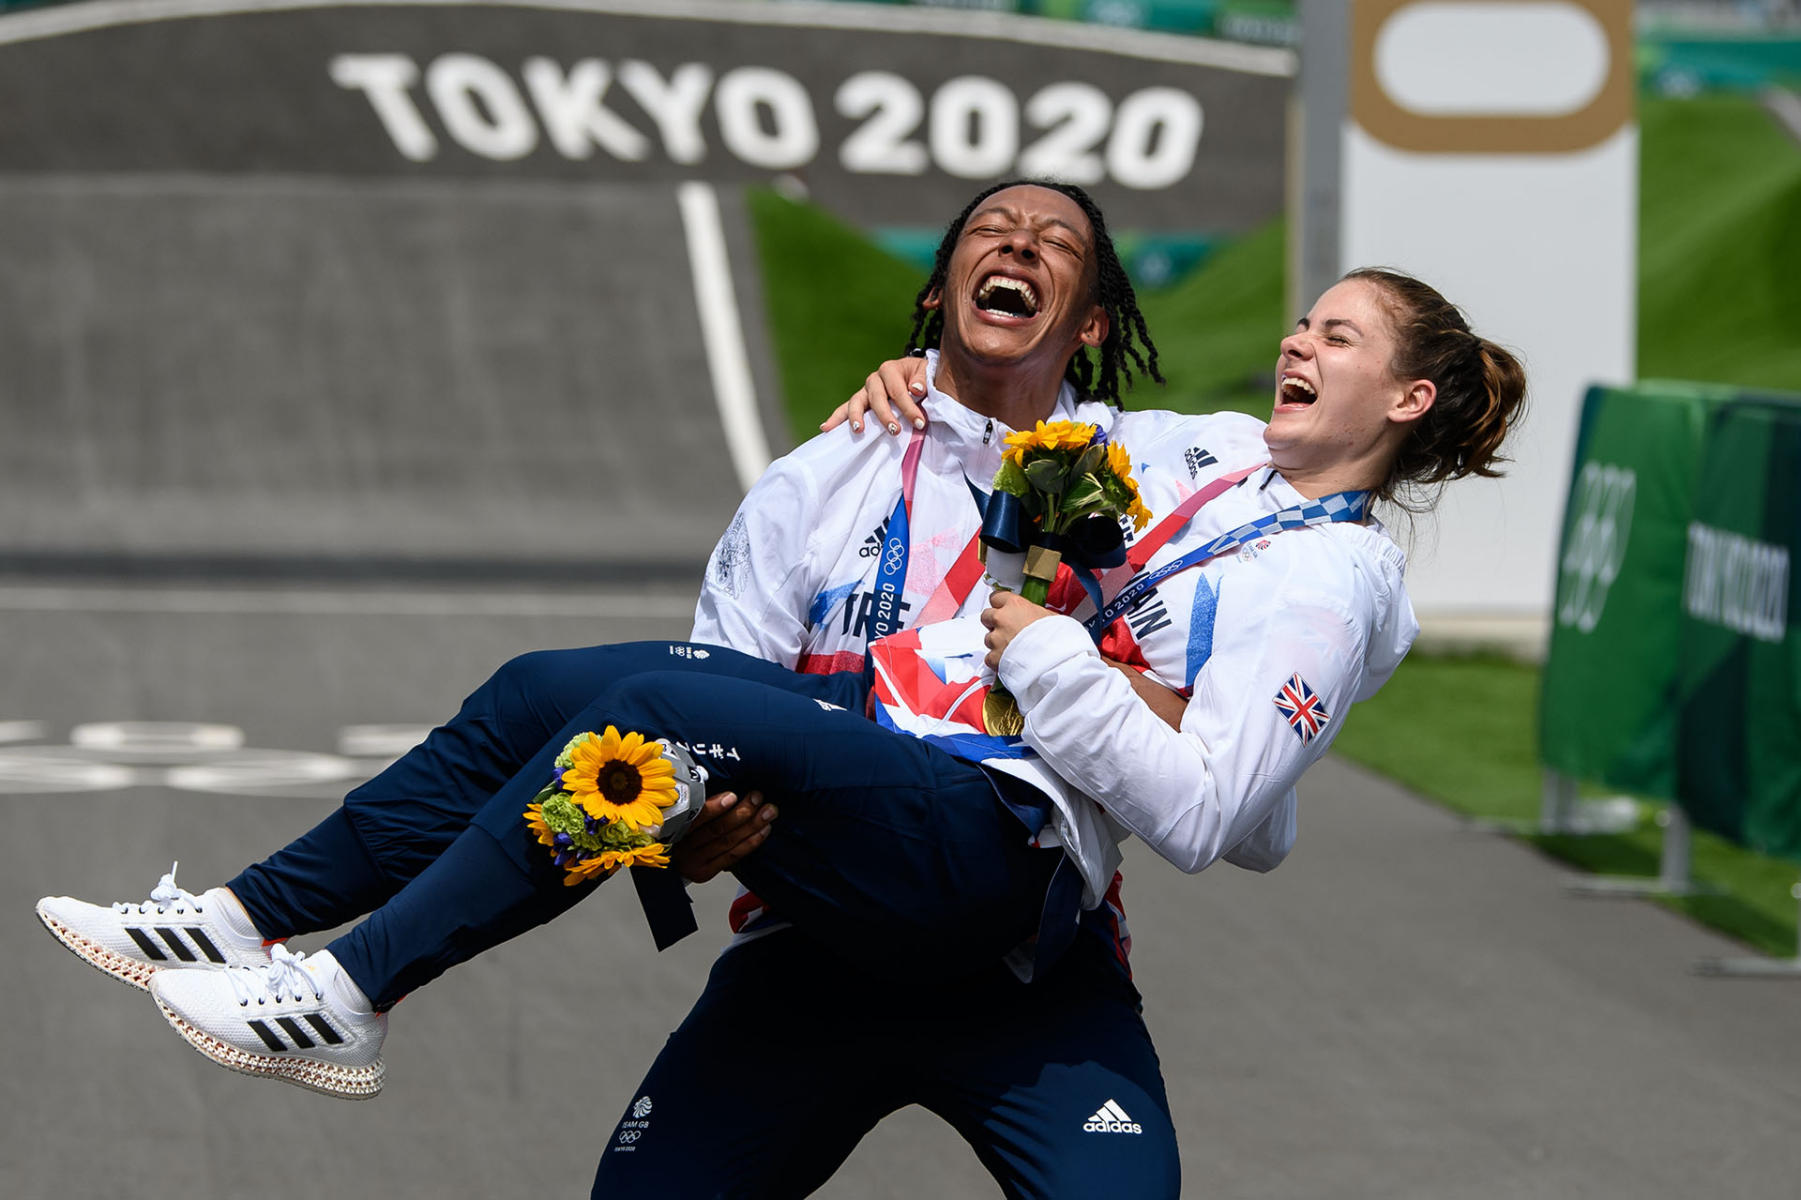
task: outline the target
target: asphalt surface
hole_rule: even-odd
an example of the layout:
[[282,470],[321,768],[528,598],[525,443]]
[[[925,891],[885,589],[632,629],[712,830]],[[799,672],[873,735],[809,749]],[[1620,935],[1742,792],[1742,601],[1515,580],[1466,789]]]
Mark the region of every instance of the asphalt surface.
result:
[[[22,174],[0,179],[1,355],[9,365],[0,449],[0,570],[37,573],[287,577],[417,574],[438,563],[499,575],[692,578],[740,499],[710,382],[673,186],[136,175],[99,178]],[[760,287],[739,190],[722,188],[720,206],[765,427],[778,448],[786,440],[760,320]]]
[[[506,655],[536,647],[684,633],[688,600],[678,592],[523,594],[228,591],[0,590],[0,639],[10,650],[0,698],[0,725],[0,799],[11,817],[0,857],[0,944],[13,967],[12,1016],[0,1029],[7,1124],[0,1138],[0,1193],[10,1197],[463,1196],[585,1195],[601,1144],[648,1060],[698,990],[720,938],[703,935],[654,955],[629,890],[605,890],[572,915],[465,966],[400,1005],[388,1038],[389,1085],[377,1100],[355,1104],[238,1076],[199,1058],[167,1028],[149,1000],[74,960],[42,930],[30,908],[44,894],[139,900],[177,857],[181,882],[198,891],[312,824],[346,782],[292,782],[298,752],[344,767],[344,726],[430,724]],[[1305,783],[1302,843],[1287,864],[1267,877],[1220,869],[1191,879],[1140,853],[1127,866],[1136,960],[1182,1136],[1189,1194],[1228,1197],[1675,1197],[1792,1195],[1801,1165],[1792,1119],[1801,1095],[1801,1032],[1794,984],[1695,978],[1692,960],[1737,949],[1651,905],[1566,897],[1559,868],[1331,759]],[[993,1195],[993,1187],[950,1129],[915,1111],[882,1125],[823,1194],[846,1198]],[[110,721],[198,722],[239,728],[240,749],[198,750],[132,749],[89,728],[71,749],[74,727]],[[715,933],[730,889],[714,883],[700,897]]]

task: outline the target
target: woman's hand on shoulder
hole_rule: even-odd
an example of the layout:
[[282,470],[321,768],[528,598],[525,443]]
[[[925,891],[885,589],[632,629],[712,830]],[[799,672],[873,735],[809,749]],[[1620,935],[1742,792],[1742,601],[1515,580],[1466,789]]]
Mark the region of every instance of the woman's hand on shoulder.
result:
[[848,421],[854,433],[861,433],[866,415],[872,415],[889,434],[899,435],[903,421],[916,429],[924,429],[928,420],[919,402],[926,394],[926,360],[922,357],[910,356],[884,362],[867,379],[863,387],[834,411],[820,427],[821,431],[829,431]]

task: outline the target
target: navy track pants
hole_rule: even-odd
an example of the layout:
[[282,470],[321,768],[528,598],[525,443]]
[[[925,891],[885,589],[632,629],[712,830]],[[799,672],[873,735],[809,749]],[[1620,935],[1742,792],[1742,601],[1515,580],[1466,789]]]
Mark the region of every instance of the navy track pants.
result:
[[917,1104],[945,1120],[969,1144],[1007,1197],[1017,1200],[1174,1200],[1181,1192],[1177,1140],[1159,1064],[1134,991],[1099,938],[1085,937],[1033,984],[1021,984],[1000,966],[948,983],[927,974],[903,985],[858,971],[792,928],[735,946],[718,958],[702,996],[661,1051],[603,1144],[592,1192],[594,1200],[662,1200],[666,1197],[782,1200],[809,1195],[829,1179],[872,1127],[900,1108]]
[[563,913],[597,885],[570,886],[524,825],[523,810],[552,775],[552,762],[571,736],[612,726],[686,744],[710,774],[708,790],[761,791],[784,811],[767,842],[734,872],[770,904],[843,956],[880,975],[905,976],[929,965],[939,975],[977,971],[1035,932],[1061,852],[1031,849],[1026,830],[983,771],[917,740],[885,731],[862,716],[866,691],[861,675],[803,676],[723,648],[661,642],[531,654],[508,664],[467,700],[458,715],[389,769],[351,794],[336,815],[230,884],[266,937],[326,928],[368,911],[371,917],[329,948],[379,1008],[460,962]]

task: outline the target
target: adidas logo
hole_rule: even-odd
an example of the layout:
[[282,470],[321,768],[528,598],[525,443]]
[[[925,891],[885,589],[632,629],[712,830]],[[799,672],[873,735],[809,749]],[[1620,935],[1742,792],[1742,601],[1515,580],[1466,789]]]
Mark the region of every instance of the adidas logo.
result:
[[1205,467],[1217,464],[1218,460],[1212,453],[1202,447],[1190,447],[1185,450],[1184,455],[1185,462],[1192,480],[1197,478],[1200,470]]
[[1110,1099],[1083,1124],[1083,1131],[1093,1133],[1119,1133],[1142,1134],[1141,1124],[1132,1121],[1128,1114],[1114,1100]]
[[859,551],[860,557],[871,558],[876,557],[881,553],[891,516],[884,518],[874,531],[864,541]]
[[[167,962],[172,955],[176,960],[189,963],[198,962],[202,955],[209,963],[225,964],[227,960],[224,955],[199,927],[151,927],[151,929],[125,928],[127,933],[150,962]],[[161,939],[162,946],[150,937],[152,931]]]
[[[297,1019],[290,1017],[278,1017],[273,1020],[292,1041],[291,1047],[266,1021],[260,1019],[248,1021],[247,1026],[273,1052],[311,1049],[317,1044]],[[318,1014],[306,1014],[302,1019],[326,1045],[340,1045],[345,1038]]]

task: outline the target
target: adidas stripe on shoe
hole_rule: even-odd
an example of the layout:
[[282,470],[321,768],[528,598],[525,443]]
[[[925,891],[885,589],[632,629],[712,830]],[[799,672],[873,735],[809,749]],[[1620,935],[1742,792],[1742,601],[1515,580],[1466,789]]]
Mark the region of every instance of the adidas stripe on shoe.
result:
[[366,1010],[367,1002],[330,953],[294,954],[277,944],[267,965],[251,968],[233,967],[218,971],[163,971],[152,977],[149,989],[166,1019],[196,1050],[220,1065],[248,1075],[275,1079],[330,1095],[353,1099],[371,1098],[381,1090],[386,1071],[380,1053],[386,1030],[387,1015]]
[[200,967],[253,966],[269,962],[269,950],[229,891],[217,887],[198,897],[176,886],[173,866],[143,903],[91,904],[65,895],[40,899],[35,910],[47,929],[70,951],[97,969],[133,987],[145,988],[151,975],[166,966]]

